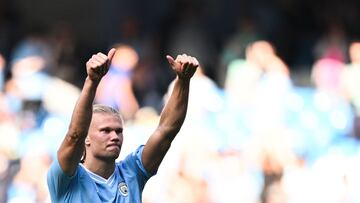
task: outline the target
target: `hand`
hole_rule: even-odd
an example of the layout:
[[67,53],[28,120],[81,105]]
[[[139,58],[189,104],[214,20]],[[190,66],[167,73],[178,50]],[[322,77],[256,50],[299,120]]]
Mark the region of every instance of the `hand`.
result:
[[86,64],[87,72],[89,79],[95,82],[100,82],[101,78],[108,72],[112,59],[116,51],[116,49],[112,48],[108,53],[108,55],[106,55],[100,52],[96,54],[95,54],[88,60]]
[[194,74],[196,70],[199,65],[199,63],[195,57],[189,56],[185,54],[181,54],[183,55],[178,55],[175,60],[169,55],[166,56],[167,59],[172,68],[180,79],[185,79],[189,80]]

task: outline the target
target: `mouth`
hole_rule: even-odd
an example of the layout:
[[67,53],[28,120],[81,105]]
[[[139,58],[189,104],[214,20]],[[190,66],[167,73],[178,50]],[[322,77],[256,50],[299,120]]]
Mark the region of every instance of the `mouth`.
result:
[[110,144],[106,146],[108,147],[106,148],[116,148],[120,149],[120,145],[118,144]]

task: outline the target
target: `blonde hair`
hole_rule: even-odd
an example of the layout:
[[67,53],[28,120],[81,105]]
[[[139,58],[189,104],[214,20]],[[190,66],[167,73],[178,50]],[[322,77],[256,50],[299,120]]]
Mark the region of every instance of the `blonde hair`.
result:
[[94,104],[93,107],[93,114],[97,113],[104,114],[109,114],[119,117],[123,122],[123,119],[119,111],[117,110],[112,107],[106,105],[100,104]]

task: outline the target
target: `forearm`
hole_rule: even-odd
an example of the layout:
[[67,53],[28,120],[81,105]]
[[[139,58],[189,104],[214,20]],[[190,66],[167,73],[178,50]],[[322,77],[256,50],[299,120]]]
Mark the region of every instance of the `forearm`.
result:
[[82,91],[74,109],[71,120],[68,132],[68,135],[72,137],[70,138],[78,139],[85,138],[87,135],[88,129],[91,121],[92,115],[92,108],[95,95],[98,84],[98,83],[93,81],[88,78],[85,81]]
[[85,81],[82,91],[74,109],[69,128],[65,138],[58,151],[58,159],[61,166],[66,175],[72,176],[83,154],[85,148],[84,143],[88,131],[92,116],[92,107],[95,94],[97,86],[97,84],[87,78]]
[[165,131],[166,135],[175,136],[180,129],[185,119],[187,110],[188,103],[189,91],[190,80],[181,80],[176,78],[173,90],[170,97],[163,110],[161,114],[159,126],[161,129]]

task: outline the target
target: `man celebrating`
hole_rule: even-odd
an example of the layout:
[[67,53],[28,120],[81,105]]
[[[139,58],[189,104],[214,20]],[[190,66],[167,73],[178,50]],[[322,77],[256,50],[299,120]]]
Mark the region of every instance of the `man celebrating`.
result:
[[179,56],[174,60],[171,56],[167,56],[167,60],[176,74],[174,89],[160,116],[160,123],[145,145],[140,146],[123,160],[119,162],[115,162],[120,152],[123,141],[123,121],[118,111],[105,105],[93,104],[97,88],[102,78],[108,71],[109,65],[116,50],[112,48],[107,55],[100,53],[93,55],[86,64],[87,76],[80,96],[74,109],[69,129],[58,151],[57,156],[48,173],[48,185],[52,202],[108,202],[115,203],[136,202],[141,203],[142,191],[148,179],[155,174],[176,135],[179,131],[184,121],[187,109],[190,80],[194,74],[199,64],[196,58],[184,54]]

